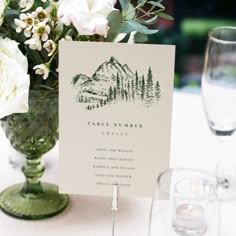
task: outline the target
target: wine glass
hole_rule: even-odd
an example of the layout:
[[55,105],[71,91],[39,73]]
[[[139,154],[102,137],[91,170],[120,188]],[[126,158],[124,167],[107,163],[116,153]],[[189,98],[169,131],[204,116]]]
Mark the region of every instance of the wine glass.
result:
[[[224,143],[232,136],[236,129],[236,27],[219,27],[210,31],[208,41],[205,57],[205,61],[204,70],[202,78],[202,94],[205,112],[209,127],[221,143]],[[227,154],[227,150],[223,150],[222,145],[220,145],[221,149],[220,154],[221,155],[218,159],[217,170],[217,175],[220,186],[225,190],[229,189],[236,184],[236,158],[229,158],[230,154]],[[231,195],[226,197],[232,197]]]
[[220,203],[220,207],[221,209],[222,200],[229,200],[236,197],[236,156],[232,157],[232,153],[228,151],[229,148],[225,146],[233,135],[236,129],[236,27],[218,27],[213,29],[209,32],[208,39],[207,50],[206,48],[204,69],[202,77],[202,95],[205,112],[209,128],[217,138],[219,145],[215,147],[220,149],[217,153],[218,156],[216,173],[218,184],[218,196]]

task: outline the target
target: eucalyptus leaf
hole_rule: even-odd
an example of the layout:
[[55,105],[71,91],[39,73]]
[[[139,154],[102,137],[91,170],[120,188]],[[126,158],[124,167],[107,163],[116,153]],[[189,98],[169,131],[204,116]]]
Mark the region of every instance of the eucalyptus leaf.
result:
[[158,13],[159,17],[169,20],[174,20],[174,18],[168,14],[161,12]]
[[146,0],[138,0],[137,3],[137,4],[142,6],[148,1]]
[[127,20],[131,20],[135,18],[136,14],[136,12],[134,6],[131,4],[129,4],[127,11],[127,13],[125,19]]
[[154,34],[158,32],[160,30],[155,30],[149,29],[145,26],[141,24],[136,21],[129,21],[128,24],[133,27],[135,31],[145,34]]
[[122,14],[119,11],[115,10],[113,11],[108,15],[107,20],[108,20],[110,29],[109,32],[113,33],[118,31],[121,27],[123,22]]
[[159,2],[152,1],[148,1],[147,3],[153,5],[153,6],[161,8],[161,9],[165,9],[165,7]]
[[139,20],[140,23],[146,25],[152,25],[156,23],[158,19],[158,15],[155,15],[155,16],[147,20]]
[[123,39],[128,35],[125,33],[121,33],[117,35],[116,36],[113,40],[113,42],[117,43],[123,41],[121,40],[125,40]]
[[134,31],[135,31],[134,27],[133,27],[129,24],[127,23],[129,22],[125,22],[120,29],[118,33],[126,33],[124,34],[129,33],[130,33]]
[[129,3],[130,4],[128,0],[119,0],[121,6],[124,12],[125,11],[126,12],[128,8]]
[[140,32],[136,33],[134,37],[134,41],[137,43],[144,43],[148,41],[148,36],[146,34],[138,33]]

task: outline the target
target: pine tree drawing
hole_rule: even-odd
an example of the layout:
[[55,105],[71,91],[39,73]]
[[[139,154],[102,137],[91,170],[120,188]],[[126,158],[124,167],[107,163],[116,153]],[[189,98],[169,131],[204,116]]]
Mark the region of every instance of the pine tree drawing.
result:
[[135,101],[135,89],[134,80],[132,80],[131,87],[132,96],[132,100]]
[[117,97],[117,88],[115,87],[114,86],[113,91],[114,101],[116,101]]
[[125,101],[128,101],[128,94],[127,90],[124,91],[125,97]]
[[141,85],[141,99],[143,102],[145,95],[145,88],[146,84],[145,86],[145,80],[144,76],[142,76]]
[[118,97],[121,95],[121,89],[120,80],[119,73],[117,73],[116,82],[117,98]]
[[75,100],[83,105],[86,110],[102,109],[101,108],[109,105],[110,106],[121,102],[129,103],[133,102],[134,104],[149,107],[159,102],[161,98],[161,90],[159,81],[154,80],[152,71],[151,67],[148,68],[148,72],[146,76],[140,74],[136,69],[134,74],[127,64],[123,65],[118,62],[113,56],[110,60],[105,62],[101,65],[98,68],[91,77],[83,74],[79,74],[73,77],[71,83],[74,88],[78,91]]
[[124,85],[124,81],[122,77],[121,82],[121,99],[124,100],[125,96]]
[[110,103],[113,99],[113,90],[111,86],[110,85],[109,91],[108,100]]
[[154,104],[155,101],[154,96],[154,92],[153,77],[151,69],[151,67],[149,67],[147,77],[146,87],[145,96],[145,104],[146,106],[150,106]]
[[128,95],[128,100],[130,100],[131,96],[130,82],[128,81],[127,89]]
[[136,69],[135,76],[135,89],[137,94],[138,94],[139,86],[139,79],[137,70]]
[[159,81],[157,81],[155,87],[155,94],[156,102],[159,102],[161,97],[161,93]]

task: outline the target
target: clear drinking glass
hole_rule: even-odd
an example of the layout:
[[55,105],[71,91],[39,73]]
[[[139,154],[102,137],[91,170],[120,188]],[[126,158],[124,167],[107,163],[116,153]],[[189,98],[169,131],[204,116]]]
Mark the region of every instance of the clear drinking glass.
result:
[[221,138],[226,138],[232,135],[236,129],[236,111],[235,107],[236,101],[236,28],[232,27],[220,27],[212,30],[209,34],[208,43],[205,58],[205,63],[202,81],[202,89],[205,111],[209,126],[213,133]]
[[232,136],[236,129],[236,27],[219,27],[209,31],[208,42],[205,57],[204,71],[202,77],[202,94],[205,112],[209,127],[213,133],[221,143],[221,144],[215,147],[221,149],[217,151],[218,155],[217,173],[216,172],[218,178],[220,198],[231,198],[236,197],[236,174],[236,153],[229,153],[228,150],[226,141]]
[[216,227],[217,224],[218,204],[216,200],[216,178],[204,172],[191,169],[170,169],[160,174],[157,181],[157,187],[155,195],[153,199],[150,218],[149,236],[155,236],[159,235],[166,236],[178,234],[188,236],[199,236],[205,233],[205,235],[216,235],[217,228]]

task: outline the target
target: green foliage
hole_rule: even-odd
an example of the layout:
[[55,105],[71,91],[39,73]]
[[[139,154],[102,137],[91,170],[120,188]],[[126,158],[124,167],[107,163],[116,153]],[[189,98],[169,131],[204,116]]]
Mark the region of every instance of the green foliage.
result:
[[139,20],[139,22],[145,25],[151,25],[155,24],[158,20],[158,15],[156,15],[151,18],[147,20]]
[[19,12],[18,10],[10,9],[6,9],[5,14],[5,20],[8,25],[13,29],[15,30],[16,28],[16,26],[14,22],[14,19],[19,18]]
[[18,9],[19,7],[18,0],[8,0],[8,7],[11,9]]
[[126,11],[127,10],[130,3],[130,1],[126,0],[119,0],[121,6],[123,11]]
[[134,27],[126,22],[127,23],[123,23],[122,27],[120,28],[119,33],[127,33],[125,34],[130,33],[134,31],[135,31]]
[[146,0],[138,0],[137,3],[138,5],[143,6],[146,2]]
[[59,21],[54,30],[54,35],[56,36],[55,39],[58,40],[59,40],[63,32],[63,30],[64,28],[62,23],[60,22]]
[[[37,87],[53,89],[58,89],[58,49],[60,40],[86,41],[107,42],[118,42],[127,43],[132,35],[136,33],[135,38],[136,42],[145,42],[147,39],[147,35],[159,32],[154,25],[160,17],[168,19],[173,19],[172,17],[164,13],[165,8],[161,0],[154,1],[146,0],[138,0],[134,3],[130,0],[118,0],[121,6],[121,10],[114,10],[109,14],[107,18],[109,26],[109,30],[105,34],[97,35],[80,35],[79,28],[72,24],[68,25],[63,24],[57,16],[58,7],[55,3],[59,0],[49,1],[35,0],[31,8],[24,12],[19,5],[20,0],[8,0],[8,5],[4,13],[4,21],[0,28],[0,37],[7,37],[18,42],[21,52],[28,57],[29,73],[31,77],[31,89]],[[47,29],[47,36],[51,43],[42,40],[42,32],[36,31],[43,28],[38,28],[41,21],[37,14],[32,14],[38,7],[42,7],[48,13],[46,26],[50,28],[50,30]],[[113,98],[121,95],[124,100],[133,95],[126,91],[122,79],[117,76],[117,87],[109,91]],[[51,70],[48,79],[44,80],[41,75],[36,74],[34,67],[41,64],[46,65]],[[25,19],[25,15],[19,16],[23,13],[28,15],[29,19]],[[33,36],[39,37],[39,42],[33,39]],[[132,85],[130,81],[128,90],[132,90]],[[29,18],[32,15],[36,15],[34,20]],[[21,25],[24,19],[27,26]],[[141,85],[134,81],[134,86]],[[15,19],[22,20],[15,23]],[[102,105],[108,101],[102,101]]]
[[27,57],[32,61],[37,64],[39,64],[43,63],[43,60],[40,55],[38,51],[34,50],[28,50],[27,53]]
[[152,1],[148,1],[147,3],[153,6],[158,7],[164,9],[165,9],[164,5],[163,5],[159,2]]
[[145,26],[136,21],[132,20],[130,21],[128,21],[128,23],[135,31],[145,34],[154,34],[158,32],[160,30],[147,29],[149,28]]
[[123,20],[122,15],[119,11],[115,10],[113,11],[109,14],[107,19],[108,19],[110,30],[111,33],[117,32],[120,28],[122,26]]
[[140,32],[136,33],[134,37],[134,41],[137,43],[144,43],[148,41],[148,36],[146,34],[138,33]]
[[175,19],[171,16],[165,13],[161,12],[158,13],[159,17],[169,20],[173,20]]
[[136,15],[136,11],[135,7],[131,4],[129,4],[127,11],[123,14],[125,14],[125,20],[130,20],[134,19]]
[[[139,0],[138,0],[136,5],[133,5],[130,0],[119,0],[120,4],[122,8],[123,23],[119,29],[119,33],[123,33],[127,34],[136,31],[139,33],[146,34],[144,35],[154,34],[158,32],[159,30],[152,27],[152,29],[151,30],[149,26],[153,25],[158,21],[159,17],[164,18],[169,20],[173,20],[173,17],[165,13],[164,14],[165,8],[166,7],[162,4],[162,0],[157,1]],[[140,40],[143,42],[146,40]]]

